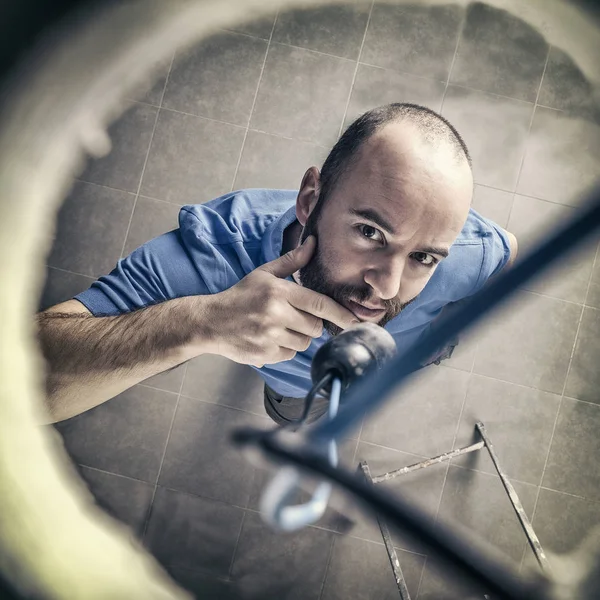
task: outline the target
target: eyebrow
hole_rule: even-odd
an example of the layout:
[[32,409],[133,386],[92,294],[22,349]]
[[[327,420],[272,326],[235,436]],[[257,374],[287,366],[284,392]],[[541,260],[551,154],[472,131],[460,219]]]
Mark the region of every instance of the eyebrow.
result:
[[[349,212],[354,215],[370,221],[374,223],[391,235],[396,235],[395,229],[387,219],[373,209],[367,208],[365,209],[351,208]],[[449,249],[441,247],[426,246],[420,249],[419,252],[438,255],[446,258],[449,254]]]

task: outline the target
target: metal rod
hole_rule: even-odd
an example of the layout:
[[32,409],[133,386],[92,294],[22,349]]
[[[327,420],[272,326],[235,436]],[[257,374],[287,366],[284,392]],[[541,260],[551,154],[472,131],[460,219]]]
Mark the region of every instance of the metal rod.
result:
[[426,468],[432,465],[447,461],[455,457],[475,451],[479,450],[485,446],[484,442],[480,441],[472,445],[448,452],[432,458],[427,459],[418,463],[397,469],[384,474],[372,477],[373,484],[388,481],[400,475],[406,474],[414,471]]
[[483,423],[478,421],[476,427],[483,440],[502,483],[507,493],[536,558],[542,569],[547,573],[551,573],[551,566],[538,538],[524,510],[516,491],[499,465],[498,459],[490,439]]
[[551,581],[543,574],[531,574],[524,579],[503,555],[468,535],[464,529],[442,523],[432,524],[427,512],[398,494],[391,494],[384,486],[368,485],[363,476],[358,476],[339,466],[334,468],[310,447],[297,448],[298,439],[281,438],[275,439],[275,434],[269,435],[250,427],[233,431],[233,440],[239,445],[258,445],[275,459],[288,461],[309,471],[329,478],[369,506],[373,512],[382,514],[390,526],[397,527],[418,539],[450,567],[470,578],[474,582],[486,588],[498,599],[515,600],[550,600]]
[[[411,600],[410,596],[401,568],[397,554],[392,542],[389,530],[385,522],[377,515],[377,520],[385,546],[387,553],[393,572],[400,596],[401,600]],[[374,483],[368,463],[362,460],[360,467],[367,482],[374,485]]]

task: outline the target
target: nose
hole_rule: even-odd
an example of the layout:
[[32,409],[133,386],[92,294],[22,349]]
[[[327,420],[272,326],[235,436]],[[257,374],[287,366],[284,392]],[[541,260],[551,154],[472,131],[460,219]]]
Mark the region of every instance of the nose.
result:
[[395,298],[399,292],[405,262],[403,258],[398,257],[393,259],[388,259],[380,265],[374,266],[367,270],[364,275],[364,280],[374,291],[377,297],[383,300]]

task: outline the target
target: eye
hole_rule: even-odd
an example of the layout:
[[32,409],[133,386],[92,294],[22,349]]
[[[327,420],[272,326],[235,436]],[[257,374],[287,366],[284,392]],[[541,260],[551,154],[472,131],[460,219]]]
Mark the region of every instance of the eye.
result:
[[428,267],[433,267],[440,261],[431,255],[423,252],[417,252],[412,255],[421,265]]
[[361,224],[356,227],[362,237],[372,240],[383,242],[384,240],[383,234],[379,230],[372,226],[365,224]]

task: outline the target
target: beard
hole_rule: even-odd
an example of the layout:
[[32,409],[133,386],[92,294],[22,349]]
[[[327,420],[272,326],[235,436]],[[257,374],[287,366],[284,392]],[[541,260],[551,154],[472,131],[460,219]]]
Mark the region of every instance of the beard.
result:
[[[346,283],[342,284],[335,284],[330,270],[324,262],[319,247],[318,225],[321,200],[320,200],[308,219],[300,240],[302,243],[309,235],[314,235],[316,239],[316,245],[313,256],[308,264],[299,270],[299,278],[302,285],[307,288],[330,297],[338,303],[347,308],[347,301],[352,300],[359,303],[369,302],[373,294],[372,288],[366,284],[362,286],[358,286]],[[407,306],[417,298],[416,297],[404,303],[396,298],[387,300],[376,299],[378,304],[382,304],[385,309],[385,314],[376,324],[383,327],[394,318]],[[336,336],[342,331],[340,327],[329,321],[323,320],[324,329],[331,335]]]

